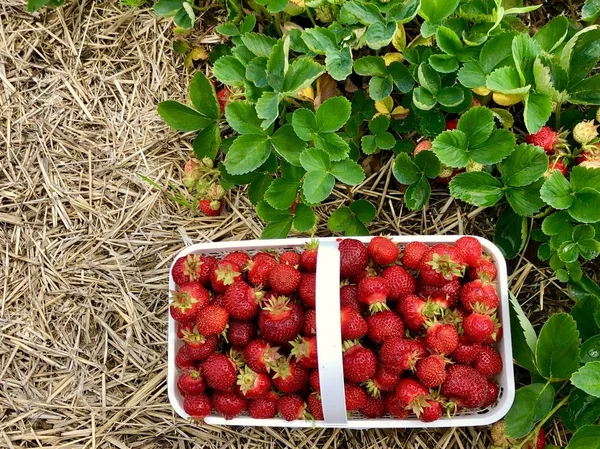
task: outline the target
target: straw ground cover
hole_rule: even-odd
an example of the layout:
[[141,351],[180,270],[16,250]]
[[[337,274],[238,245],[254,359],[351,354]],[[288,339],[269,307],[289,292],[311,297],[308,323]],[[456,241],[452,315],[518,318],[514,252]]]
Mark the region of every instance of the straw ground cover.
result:
[[[28,16],[22,0],[7,0],[0,7],[0,291],[0,447],[138,448],[203,447],[319,447],[486,448],[490,442],[488,428],[425,430],[386,430],[352,431],[324,429],[299,430],[194,426],[174,416],[166,395],[166,364],[167,276],[169,264],[181,247],[193,242],[257,238],[263,228],[243,190],[230,192],[223,217],[195,217],[141,180],[139,174],[147,175],[162,185],[180,180],[182,163],[190,153],[190,139],[171,132],[155,113],[157,103],[168,98],[185,99],[189,76],[170,49],[171,26],[145,10],[121,9],[116,1],[72,1],[65,9]],[[371,233],[472,233],[490,237],[494,226],[483,210],[464,206],[440,191],[434,191],[429,209],[413,213],[403,209],[399,187],[387,166],[354,188],[378,206],[378,220],[370,226]],[[547,270],[538,268],[525,256],[512,262],[511,286],[536,324],[561,307],[562,295]],[[319,235],[326,235],[326,212],[341,206],[349,191],[337,189],[319,217]],[[201,17],[197,25],[200,43],[215,43],[217,36]],[[563,445],[567,439],[558,423],[549,432],[549,441]]]

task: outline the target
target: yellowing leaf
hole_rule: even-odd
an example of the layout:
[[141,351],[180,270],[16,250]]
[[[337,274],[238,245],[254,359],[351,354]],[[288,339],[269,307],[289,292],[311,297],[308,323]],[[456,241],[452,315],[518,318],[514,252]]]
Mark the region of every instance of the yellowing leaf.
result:
[[403,58],[402,54],[393,52],[392,53],[388,53],[383,56],[386,66],[388,66],[393,62],[402,62]]
[[471,90],[476,94],[482,96],[486,96],[491,92],[487,87],[483,86],[482,87],[474,88]]
[[191,57],[194,61],[207,59],[209,55],[208,54],[204,48],[200,47],[194,47],[191,52]]
[[314,90],[312,86],[309,86],[303,89],[302,89],[296,93],[295,98],[302,101],[308,101],[313,102],[314,100],[315,94]]
[[403,24],[398,24],[397,29],[393,37],[391,42],[393,46],[397,51],[402,52],[406,46],[406,33]]
[[402,106],[398,106],[392,110],[391,114],[392,118],[397,120],[400,119],[404,119],[409,115],[410,111],[409,109],[405,108]]
[[390,95],[382,100],[378,101],[375,102],[375,107],[377,111],[381,114],[388,114],[392,111],[393,105],[393,100]]
[[496,104],[503,106],[511,106],[520,102],[523,100],[523,96],[515,94],[504,94],[497,92],[493,92],[493,99]]

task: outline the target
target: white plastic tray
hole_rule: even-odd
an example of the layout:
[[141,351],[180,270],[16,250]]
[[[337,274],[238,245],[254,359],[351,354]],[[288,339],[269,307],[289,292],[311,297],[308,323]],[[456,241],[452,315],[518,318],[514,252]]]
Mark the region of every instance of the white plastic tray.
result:
[[[515,390],[512,355],[506,262],[499,249],[490,241],[478,237],[485,253],[492,257],[497,268],[496,283],[500,299],[500,305],[497,314],[503,329],[503,336],[498,346],[505,367],[497,379],[500,389],[498,402],[491,407],[477,411],[464,412],[451,418],[444,417],[432,423],[424,423],[413,416],[405,419],[385,418],[375,419],[347,416],[345,408],[342,361],[339,298],[339,252],[337,247],[342,238],[317,238],[319,242],[317,269],[317,290],[316,299],[319,370],[324,420],[310,421],[303,420],[287,421],[281,418],[265,419],[254,419],[248,416],[240,416],[231,420],[215,415],[206,416],[205,423],[216,425],[263,426],[278,427],[332,427],[357,429],[378,428],[466,427],[488,425],[501,419],[509,410],[514,400]],[[214,254],[219,255],[236,250],[253,251],[268,249],[287,249],[300,248],[309,242],[310,238],[291,238],[287,239],[223,242],[196,244],[182,250],[175,259],[192,254]],[[190,418],[183,409],[183,399],[176,386],[179,372],[175,364],[175,353],[182,343],[177,337],[176,323],[169,314],[168,339],[168,392],[170,401],[177,414],[184,418]],[[452,243],[462,236],[392,236],[393,241],[401,245],[414,241],[420,241],[431,245],[439,243]],[[169,292],[177,287],[169,274]],[[372,237],[353,237],[365,243],[369,242]]]

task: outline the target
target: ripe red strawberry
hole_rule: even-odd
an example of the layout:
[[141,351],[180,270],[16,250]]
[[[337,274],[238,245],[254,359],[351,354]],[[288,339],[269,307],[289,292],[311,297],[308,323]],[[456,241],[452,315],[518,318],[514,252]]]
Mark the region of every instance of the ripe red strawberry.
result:
[[277,413],[277,402],[278,396],[271,391],[271,392],[264,396],[260,398],[254,399],[249,401],[247,407],[249,416],[255,419],[266,419],[273,418]]
[[315,308],[316,304],[316,273],[302,273],[300,283],[298,287],[298,294],[303,302],[306,306],[311,308]]
[[260,309],[260,301],[263,295],[262,291],[254,289],[244,282],[243,281],[239,281],[228,287],[224,295],[223,302],[224,307],[232,318],[244,321],[249,321],[255,319]]
[[565,177],[568,173],[568,168],[563,161],[564,160],[558,159],[550,163],[547,170],[545,174],[545,177],[549,177],[551,176],[553,172],[557,171],[564,175]]
[[248,272],[248,281],[252,286],[259,287],[268,288],[269,286],[268,276],[272,269],[277,265],[277,261],[271,256],[264,253],[259,253],[253,257],[253,259],[246,265]]
[[464,266],[459,253],[455,248],[449,246],[441,247],[441,245],[436,245],[423,256],[419,266],[419,276],[427,283],[436,286],[442,286],[446,283],[451,281],[463,275],[465,266]]
[[396,336],[402,336],[404,333],[404,326],[400,317],[395,313],[391,311],[383,311],[367,317],[367,322],[369,330],[368,335],[371,340],[377,343],[383,343],[388,338]]
[[239,268],[244,267],[248,264],[251,259],[249,255],[245,252],[241,251],[236,251],[228,254],[221,260],[225,261],[229,261],[235,263]]
[[309,384],[315,391],[320,392],[320,382],[319,373],[318,369],[315,369],[310,372],[309,379]]
[[248,366],[254,371],[260,373],[266,373],[275,368],[281,356],[278,351],[279,347],[273,347],[265,340],[259,338],[259,339],[254,340],[247,345],[244,351],[244,358]]
[[193,368],[195,365],[195,361],[191,358],[188,347],[184,345],[180,347],[176,354],[175,359],[175,363],[177,367],[182,370],[189,369]]
[[497,275],[497,270],[495,265],[492,260],[487,257],[481,256],[472,266],[467,268],[467,277],[469,281],[473,281],[479,279],[488,282],[494,281]]
[[394,417],[400,419],[405,419],[408,415],[408,410],[406,410],[402,404],[398,401],[394,391],[394,393],[383,394],[383,399],[386,412]]
[[406,339],[399,337],[394,337],[386,340],[380,349],[379,355],[384,369],[399,374],[406,370],[413,370],[418,360],[427,356],[427,351],[425,346],[422,342]]
[[217,99],[219,103],[221,112],[223,114],[225,113],[225,109],[231,95],[231,91],[228,87],[224,87],[220,89],[219,89],[217,93]]
[[430,399],[426,401],[426,404],[424,405],[423,410],[419,418],[423,422],[432,422],[436,421],[442,417],[443,412],[442,407],[439,401]]
[[495,312],[499,305],[499,298],[494,284],[478,279],[467,283],[462,286],[460,294],[460,299],[464,307],[468,312],[472,312],[475,310],[491,314]]
[[184,371],[179,377],[177,381],[177,386],[182,395],[193,395],[197,394],[202,393],[206,390],[206,382],[202,376],[201,371],[194,369],[189,369],[191,370]]
[[345,382],[344,386],[345,390],[345,402],[347,411],[355,411],[360,409],[364,407],[367,403],[367,395],[363,389],[358,385],[349,382]]
[[219,261],[210,275],[211,284],[213,291],[217,293],[225,293],[228,287],[238,281],[242,280],[240,267],[231,261]]
[[553,130],[548,126],[543,126],[538,132],[534,134],[530,134],[526,136],[526,142],[543,148],[547,153],[553,153],[556,145],[559,141],[559,134]]
[[174,281],[179,286],[192,281],[198,281],[205,287],[209,285],[210,277],[210,273],[216,264],[216,259],[211,256],[201,256],[194,254],[190,254],[177,260],[174,265],[171,272]]
[[487,379],[487,388],[484,400],[480,407],[488,407],[496,403],[499,393],[499,387],[497,383],[492,380]]
[[423,140],[418,143],[413,151],[413,156],[415,156],[422,151],[426,151],[431,149],[432,145],[430,141],[428,140]]
[[298,269],[300,265],[300,262],[301,258],[300,254],[295,251],[286,251],[281,254],[279,258],[279,264],[285,265],[289,265],[293,267]]
[[241,397],[232,391],[213,391],[211,399],[213,409],[228,420],[233,419],[244,411],[247,405],[247,400]]
[[255,399],[266,395],[269,390],[270,392],[271,381],[270,377],[265,373],[257,373],[255,372],[247,366],[245,366],[243,371],[238,375],[236,384],[238,393],[243,397],[250,399]]
[[470,364],[476,357],[481,349],[481,345],[477,343],[472,343],[468,337],[464,335],[461,335],[456,349],[452,354],[452,358],[455,362],[459,363]]
[[306,310],[304,322],[302,331],[303,335],[308,337],[316,335],[316,311],[313,309]]
[[223,307],[224,299],[224,294],[220,293],[214,295],[211,303],[220,307]]
[[498,375],[502,371],[503,365],[502,359],[499,353],[491,346],[483,346],[472,362],[472,367],[484,376],[490,378]]
[[198,204],[198,209],[203,213],[208,216],[212,217],[220,215],[223,207],[223,203],[219,200],[203,199],[199,199]]
[[[537,437],[536,438],[536,449],[543,449],[546,445],[546,440],[545,429],[541,428],[538,433]],[[532,445],[531,447],[530,445],[531,449],[533,449]]]
[[196,323],[198,330],[202,335],[207,336],[218,335],[224,331],[229,321],[229,315],[226,309],[214,304],[211,304],[202,309],[198,314],[196,321]]
[[381,275],[382,278],[386,280],[390,288],[390,292],[388,298],[391,301],[399,301],[405,298],[406,296],[414,294],[416,289],[416,282],[413,276],[403,268],[397,265],[393,265],[384,269]]
[[429,397],[429,390],[417,381],[410,378],[402,378],[396,387],[395,396],[399,403],[406,409],[410,410],[419,417],[422,412],[423,408],[426,404]]
[[381,397],[368,396],[365,405],[359,410],[363,415],[368,418],[380,418],[384,416],[386,412],[383,398]]
[[458,333],[455,326],[451,324],[444,324],[437,322],[435,322],[428,328],[426,338],[426,346],[433,354],[447,355],[451,354],[456,348],[458,344]]
[[369,255],[367,249],[363,243],[355,239],[346,238],[339,243],[338,247],[340,254],[340,274],[342,278],[350,278],[359,274],[367,266],[369,259]]
[[182,322],[184,323],[178,322],[177,325],[177,338],[182,339],[183,339],[184,335],[184,331],[191,332],[193,332],[195,327],[195,321],[190,321],[192,322]]
[[416,376],[423,385],[429,388],[434,388],[439,386],[446,380],[446,361],[441,355],[434,354],[422,359],[418,360],[416,364]]
[[312,416],[316,420],[323,420],[324,418],[322,406],[321,397],[318,392],[312,392],[307,399],[307,403],[308,409]]
[[481,244],[477,238],[469,236],[464,236],[455,241],[455,247],[459,249],[462,253],[464,261],[469,265],[474,265],[477,260],[482,256],[482,248]]
[[290,302],[288,298],[284,296],[279,296],[270,300],[264,305],[259,313],[258,324],[262,337],[269,341],[282,344],[294,339],[301,332],[304,322],[304,311],[300,303]]
[[481,406],[486,398],[486,393],[488,386],[486,378],[473,368],[469,366],[460,364],[455,364],[448,367],[446,380],[442,385],[441,393],[447,398],[453,400],[459,408],[465,407],[468,408],[476,408]]
[[422,329],[427,319],[437,315],[440,313],[440,309],[438,305],[430,302],[426,302],[414,295],[409,295],[397,303],[396,310],[402,317],[405,327],[413,331],[418,331]]
[[290,354],[295,357],[298,364],[305,368],[315,368],[318,366],[317,349],[317,341],[316,337],[305,337],[299,336],[298,338],[290,343],[292,347]]
[[458,120],[456,119],[447,119],[446,121],[445,130],[452,130],[457,129]]
[[[458,300],[460,293],[461,285],[457,278],[452,281],[445,284],[441,287],[433,286],[428,285],[421,280],[417,281],[417,294],[426,298],[439,298],[434,302],[444,309],[454,306]],[[442,297],[442,300],[438,299]]]
[[227,330],[227,339],[233,348],[242,349],[246,347],[252,340],[256,338],[257,330],[257,326],[255,322],[231,320]]
[[343,363],[344,378],[351,382],[358,383],[365,382],[373,377],[377,369],[377,357],[373,351],[358,344],[347,340],[344,344]]
[[488,338],[483,341],[482,344],[485,345],[493,345],[501,340],[503,333],[503,329],[501,325],[497,320],[498,319],[493,319],[495,327],[494,333]]
[[420,261],[430,248],[429,246],[422,242],[409,242],[406,246],[402,255],[401,260],[402,263],[406,269],[411,269],[415,270],[419,268]]
[[307,244],[304,250],[301,254],[300,261],[300,266],[303,271],[308,272],[316,272],[317,259],[318,245],[318,241],[314,240]]
[[367,266],[356,275],[351,277],[347,279],[348,282],[352,284],[356,284],[360,283],[360,281],[368,276],[376,275],[378,274],[375,268],[373,267]]
[[170,314],[173,319],[178,322],[181,323],[193,322],[201,309],[207,305],[209,301],[209,296],[207,291],[198,282],[183,284],[182,290],[173,292],[173,301],[170,306]]
[[379,265],[388,265],[394,263],[398,257],[399,253],[398,246],[388,238],[376,236],[369,243],[367,249],[369,254],[373,261]]
[[280,396],[277,402],[277,409],[280,415],[287,421],[291,421],[299,419],[309,419],[306,404],[300,395],[296,394],[285,394],[287,395]]
[[379,312],[385,310],[389,310],[389,307],[385,304],[390,291],[390,287],[388,283],[384,278],[377,276],[369,276],[360,281],[358,285],[358,298],[359,302],[368,305],[371,313]]
[[340,287],[340,308],[349,307],[359,312],[360,310],[360,304],[358,300],[358,289],[356,285],[344,285]]
[[237,366],[230,357],[220,353],[212,353],[202,365],[202,372],[208,386],[216,390],[226,391],[231,389],[235,385],[237,377]]
[[296,291],[300,283],[301,277],[300,272],[292,266],[279,264],[272,269],[268,277],[271,288],[274,292],[284,295],[289,295]]
[[368,324],[360,314],[359,312],[349,307],[345,307],[341,309],[341,334],[343,340],[351,339],[359,339],[366,335],[368,331]]
[[383,365],[379,365],[373,377],[366,382],[366,388],[369,395],[379,397],[382,391],[388,392],[394,391],[400,377],[399,373],[395,373],[383,367]]
[[211,402],[208,396],[202,393],[195,394],[191,394],[185,395],[183,403],[183,409],[192,419],[197,420],[203,420],[206,416],[210,414],[212,410]]
[[472,313],[463,320],[463,327],[464,335],[468,337],[473,342],[480,343],[488,338],[492,337],[495,330],[495,324],[493,320],[490,316],[478,313]]
[[196,362],[205,360],[210,355],[216,351],[218,341],[216,336],[210,336],[206,337],[199,333],[196,325],[191,331],[184,330],[183,340],[188,350],[189,357]]
[[292,360],[280,359],[275,369],[275,374],[272,379],[273,385],[279,390],[284,393],[293,393],[299,391],[307,385],[309,377],[309,370],[302,367]]

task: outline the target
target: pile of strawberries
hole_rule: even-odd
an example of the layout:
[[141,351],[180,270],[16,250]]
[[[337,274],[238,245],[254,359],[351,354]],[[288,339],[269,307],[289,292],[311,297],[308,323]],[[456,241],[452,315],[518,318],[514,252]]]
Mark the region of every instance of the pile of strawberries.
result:
[[[500,389],[494,379],[503,369],[502,359],[494,346],[501,337],[502,330],[495,316],[500,301],[495,287],[496,267],[483,253],[480,242],[472,237],[461,237],[454,245],[437,244],[432,247],[420,242],[406,244],[401,256],[397,245],[386,237],[374,237],[367,246],[358,240],[347,238],[340,241],[340,301],[346,410],[374,419],[388,415],[402,419],[413,413],[423,421],[430,422],[465,409],[479,409],[494,405]],[[176,365],[181,371],[177,385],[184,398],[183,407],[192,418],[201,419],[214,411],[230,420],[244,412],[256,419],[272,418],[278,414],[285,419],[323,419],[318,372],[315,305],[317,242],[313,241],[301,252],[259,253],[231,252],[220,260],[208,255],[190,255],[177,260],[171,273],[177,287],[169,312],[178,324],[178,337],[184,341],[176,355]]]

